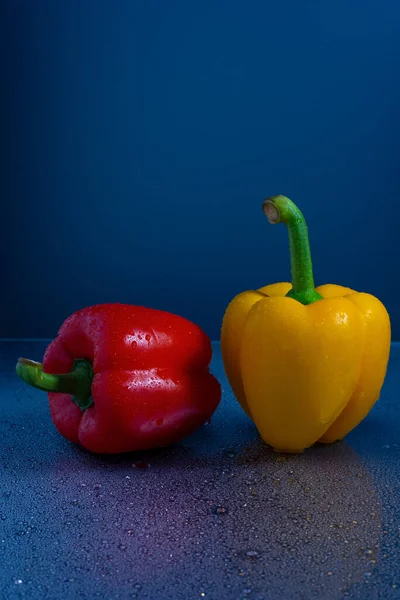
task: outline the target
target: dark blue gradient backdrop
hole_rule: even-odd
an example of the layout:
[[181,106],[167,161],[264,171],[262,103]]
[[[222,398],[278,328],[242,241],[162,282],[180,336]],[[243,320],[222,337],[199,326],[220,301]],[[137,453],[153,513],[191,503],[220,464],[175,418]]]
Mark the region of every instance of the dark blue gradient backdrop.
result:
[[372,0],[192,1],[180,0],[2,0],[0,12],[2,72],[1,115],[2,279],[0,337],[52,337],[68,314],[91,303],[122,302],[147,305],[182,314],[200,324],[214,340],[218,338],[225,306],[238,291],[290,278],[287,235],[284,226],[269,226],[260,208],[264,196],[281,193],[289,196],[301,207],[308,220],[317,283],[336,282],[378,295],[391,313],[394,339],[400,339],[398,222],[400,215],[400,2]]

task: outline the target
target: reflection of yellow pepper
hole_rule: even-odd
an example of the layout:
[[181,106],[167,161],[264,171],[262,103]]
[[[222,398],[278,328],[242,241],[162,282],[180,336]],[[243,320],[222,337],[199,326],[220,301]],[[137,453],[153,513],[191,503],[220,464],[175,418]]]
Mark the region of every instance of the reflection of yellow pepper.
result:
[[315,289],[307,229],[302,213],[288,198],[277,196],[264,201],[263,209],[270,223],[284,222],[288,226],[291,257],[292,283],[276,283],[254,291],[246,291],[233,298],[226,311],[221,330],[221,347],[225,370],[233,391],[244,410],[253,420],[264,441],[282,452],[300,452],[318,441],[328,443],[343,438],[364,419],[378,398],[385,378],[390,348],[390,320],[384,305],[374,296],[336,285],[324,285]]

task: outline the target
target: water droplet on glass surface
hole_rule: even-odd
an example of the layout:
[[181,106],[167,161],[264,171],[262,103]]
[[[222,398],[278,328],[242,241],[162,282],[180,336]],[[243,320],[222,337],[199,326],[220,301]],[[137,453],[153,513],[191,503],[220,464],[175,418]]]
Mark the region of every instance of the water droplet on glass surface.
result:
[[145,469],[149,468],[150,464],[145,461],[136,461],[132,466],[135,468],[141,469]]
[[369,579],[367,578],[371,577],[372,573],[370,572],[365,572],[364,574],[364,578]]
[[226,514],[228,513],[228,509],[222,506],[217,506],[215,509],[215,514]]

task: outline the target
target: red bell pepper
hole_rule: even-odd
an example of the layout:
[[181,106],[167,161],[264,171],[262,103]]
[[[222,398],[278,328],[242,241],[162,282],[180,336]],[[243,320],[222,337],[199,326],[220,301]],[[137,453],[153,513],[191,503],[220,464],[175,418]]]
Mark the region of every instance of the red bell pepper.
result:
[[71,315],[62,325],[57,336],[46,349],[43,364],[25,359],[18,359],[16,373],[28,384],[48,392],[52,420],[60,433],[71,442],[78,443],[90,451],[97,453],[119,453],[165,446],[177,442],[192,433],[209,419],[218,406],[221,395],[220,384],[208,370],[212,352],[210,340],[201,328],[182,317],[155,309],[121,304],[103,304],[82,309]]

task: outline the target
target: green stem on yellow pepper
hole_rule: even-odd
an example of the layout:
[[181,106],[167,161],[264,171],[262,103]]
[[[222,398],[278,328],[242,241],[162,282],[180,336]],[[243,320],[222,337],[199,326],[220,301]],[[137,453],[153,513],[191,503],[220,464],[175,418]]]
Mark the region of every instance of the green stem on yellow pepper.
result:
[[289,242],[291,262],[292,288],[287,295],[305,305],[310,304],[323,298],[316,290],[315,291],[310,246],[309,242],[307,226],[303,215],[298,207],[288,198],[284,196],[279,195],[268,198],[264,201],[263,206],[264,212],[271,224],[276,224],[282,222],[287,226],[289,237]]
[[24,358],[19,358],[16,367],[16,374],[24,381],[33,387],[37,388],[44,391],[71,394],[75,404],[83,411],[90,407],[93,403],[91,392],[91,387],[94,374],[93,369],[90,363],[83,359],[75,360],[73,368],[71,372],[66,374],[52,374],[43,372],[43,366],[41,363]]

